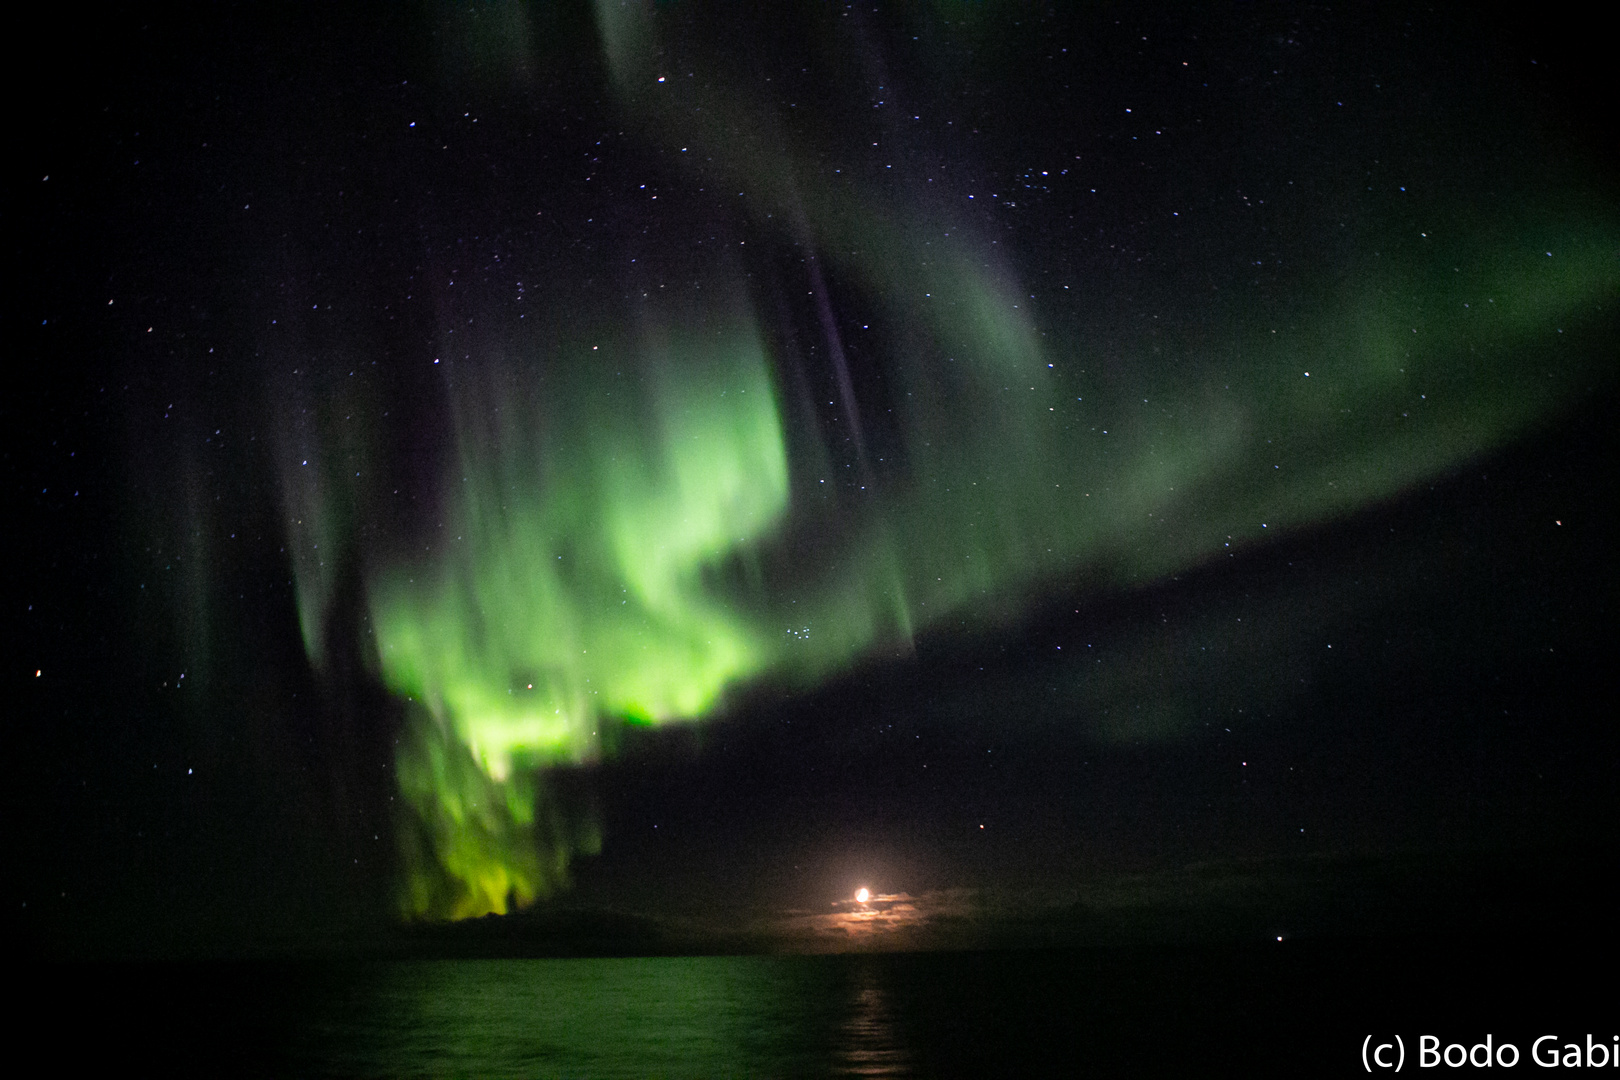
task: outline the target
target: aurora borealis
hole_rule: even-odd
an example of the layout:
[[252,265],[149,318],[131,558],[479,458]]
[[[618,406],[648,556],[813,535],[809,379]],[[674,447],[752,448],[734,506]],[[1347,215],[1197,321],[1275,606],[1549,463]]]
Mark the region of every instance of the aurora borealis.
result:
[[[285,865],[320,865],[331,896],[386,894],[389,917],[432,922],[511,912],[567,892],[592,859],[656,892],[670,863],[701,878],[697,855],[637,859],[660,816],[706,823],[701,849],[774,852],[711,862],[761,881],[824,858],[820,805],[876,799],[874,850],[957,818],[1006,845],[996,857],[940,840],[939,865],[1045,867],[1110,788],[1075,766],[1114,755],[1212,755],[1236,716],[1292,712],[1251,738],[1289,746],[1332,708],[1319,658],[1348,637],[1370,643],[1462,555],[1350,554],[1273,602],[1259,639],[1238,625],[1274,561],[1361,544],[1370,520],[1526,446],[1612,394],[1620,232],[1611,176],[1511,41],[1473,27],[1431,57],[1394,16],[1263,12],[1238,17],[942,3],[870,10],[801,4],[770,13],[601,0],[590,4],[426,4],[380,18],[324,15],[307,36],[266,14],[156,31],[180,75],[136,71],[128,104],[99,84],[72,116],[97,127],[89,166],[43,140],[39,201],[84,247],[36,298],[39,369],[61,360],[62,425],[100,446],[99,515],[64,531],[120,538],[102,558],[110,670],[129,671],[131,723],[85,720],[75,748],[119,729],[158,776],[198,767],[224,795],[140,795],[198,822],[199,850],[248,850],[241,836],[292,833]],[[921,768],[871,722],[1031,776],[1025,840],[999,840],[989,779],[903,796]],[[774,726],[807,708],[826,734],[723,766],[724,747],[772,745]],[[1277,796],[1254,817],[1298,842],[1312,796]],[[1130,602],[1155,607],[1102,662],[1104,614]],[[1373,835],[1404,814],[1356,794],[1344,835]],[[222,858],[174,880],[275,877]],[[735,776],[766,777],[744,813],[718,810]],[[1123,866],[1152,860],[1153,841],[1095,841]],[[1486,651],[1471,639],[1406,655],[1456,661]],[[1219,824],[1212,858],[1250,851]],[[1458,590],[1520,597],[1514,586],[1470,580]]]
[[[456,412],[459,453],[444,477],[450,503],[441,554],[378,569],[369,589],[384,681],[427,708],[400,763],[402,787],[429,827],[431,858],[460,883],[447,903],[413,895],[414,914],[480,914],[545,894],[563,880],[565,850],[537,859],[530,847],[534,796],[532,770],[593,759],[603,723],[702,719],[732,686],[769,675],[807,682],[942,621],[978,624],[1014,618],[1022,598],[1068,576],[1093,587],[1148,582],[1284,531],[1344,515],[1490,449],[1563,402],[1586,368],[1523,365],[1522,350],[1551,341],[1618,286],[1614,235],[1559,222],[1503,251],[1457,241],[1471,272],[1399,268],[1337,311],[1320,312],[1288,346],[1244,339],[1205,346],[1230,361],[1197,363],[1200,388],[1179,371],[1147,372],[1121,391],[1088,378],[1082,342],[1044,343],[1012,292],[961,266],[928,280],[920,300],[894,302],[895,338],[929,343],[883,371],[899,415],[889,421],[906,466],[878,479],[859,435],[840,432],[860,485],[835,475],[833,451],[783,431],[784,408],[757,332],[746,324],[650,330],[572,349],[590,364],[632,369],[618,396],[557,375],[546,359],[489,364]],[[806,470],[833,473],[844,499],[816,499]],[[806,534],[831,550],[794,558]],[[812,448],[790,463],[788,443]]]
[[[473,344],[445,375],[457,451],[442,468],[443,538],[419,557],[365,559],[382,678],[422,707],[399,761],[401,789],[425,826],[407,861],[410,914],[468,916],[524,904],[564,883],[570,846],[597,847],[594,828],[534,822],[535,772],[598,757],[603,724],[703,719],[731,690],[766,677],[805,685],[936,626],[1013,622],[1026,599],[1061,581],[1091,588],[1146,583],[1287,531],[1349,514],[1493,448],[1567,401],[1592,375],[1584,359],[1564,360],[1557,343],[1620,288],[1616,222],[1591,202],[1551,211],[1499,207],[1488,226],[1438,191],[1410,218],[1370,199],[1366,242],[1388,249],[1289,274],[1295,293],[1286,319],[1243,300],[1207,304],[1214,332],[1100,342],[1085,330],[1089,305],[1113,299],[1060,249],[1041,251],[1034,266],[1010,264],[989,229],[960,210],[971,194],[949,175],[843,179],[777,126],[758,94],[717,75],[699,91],[657,75],[660,44],[708,71],[724,65],[648,11],[631,31],[603,4],[598,22],[624,121],[678,161],[664,184],[723,184],[756,193],[720,220],[799,253],[809,345],[837,391],[821,424],[803,421],[823,405],[791,380],[789,342],[764,340],[741,241],[682,271],[677,293],[605,298],[589,319],[600,329],[559,339],[543,303],[528,334]],[[828,276],[867,299],[886,343],[851,362],[843,339],[873,332],[834,307]],[[657,218],[658,246],[694,247],[715,224],[688,225]],[[882,390],[865,401],[852,389],[852,362]],[[720,107],[737,127],[717,132],[706,119]],[[890,153],[913,155],[902,131]]]

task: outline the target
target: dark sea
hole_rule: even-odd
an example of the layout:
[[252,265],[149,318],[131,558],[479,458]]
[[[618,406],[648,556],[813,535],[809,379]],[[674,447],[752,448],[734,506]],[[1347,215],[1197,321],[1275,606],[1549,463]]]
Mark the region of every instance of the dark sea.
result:
[[1467,940],[1296,943],[869,955],[417,960],[47,966],[37,971],[33,999],[41,1024],[58,1015],[94,1018],[66,1058],[112,1075],[136,1065],[168,1075],[324,1077],[850,1077],[1366,1075],[1363,1050],[1401,1035],[1414,1057],[1424,1034],[1459,1046],[1515,1041],[1523,1053],[1539,1034],[1610,1036],[1615,1017],[1608,997],[1577,991],[1564,946]]

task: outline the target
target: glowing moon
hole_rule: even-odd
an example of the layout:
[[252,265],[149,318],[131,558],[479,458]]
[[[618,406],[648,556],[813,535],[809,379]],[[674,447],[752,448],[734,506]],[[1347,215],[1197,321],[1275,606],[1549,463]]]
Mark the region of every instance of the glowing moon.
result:
[[858,889],[855,895],[856,901],[863,904],[869,900],[870,894],[867,888],[863,887]]

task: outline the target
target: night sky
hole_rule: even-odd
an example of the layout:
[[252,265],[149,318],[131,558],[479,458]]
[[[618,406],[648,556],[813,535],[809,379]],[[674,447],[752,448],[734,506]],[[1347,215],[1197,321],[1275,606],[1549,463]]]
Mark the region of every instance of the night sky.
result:
[[10,529],[6,901],[28,947],[44,955],[226,955],[351,949],[494,912],[538,939],[585,912],[691,942],[808,949],[1434,930],[1442,924],[1502,931],[1603,910],[1589,872],[1615,857],[1613,427],[1620,258],[1613,124],[1583,31],[1540,8],[1501,22],[1432,11],[1253,4],[1215,15],[1137,5],[602,3],[211,7],[198,17],[67,17],[38,43],[51,78],[13,86],[19,149],[7,154],[4,463]]

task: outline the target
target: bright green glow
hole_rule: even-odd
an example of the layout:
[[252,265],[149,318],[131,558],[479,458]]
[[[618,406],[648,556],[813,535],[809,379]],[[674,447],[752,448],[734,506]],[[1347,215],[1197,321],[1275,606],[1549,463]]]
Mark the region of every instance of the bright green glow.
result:
[[598,851],[601,840],[590,823],[572,822],[531,771],[496,779],[469,753],[465,745],[434,718],[414,714],[409,737],[397,757],[400,792],[415,816],[404,824],[402,842],[408,870],[400,902],[407,916],[463,918],[507,911],[509,903],[524,906],[565,880],[569,861],[576,851]]
[[[414,872],[406,903],[411,914],[471,915],[505,910],[507,894],[522,904],[562,882],[567,855],[547,861],[536,859],[523,806],[533,802],[535,786],[523,768],[589,759],[597,753],[603,716],[655,721],[703,715],[730,682],[757,673],[771,658],[757,630],[705,588],[704,573],[742,545],[757,541],[779,521],[787,505],[787,463],[776,403],[760,344],[750,327],[731,326],[713,334],[642,347],[639,358],[625,344],[581,349],[599,363],[647,369],[646,377],[621,384],[620,396],[582,384],[566,397],[567,416],[508,402],[483,415],[474,401],[463,403],[461,506],[432,558],[384,577],[374,590],[374,622],[383,674],[389,686],[426,707],[417,738],[401,757],[401,784],[428,824],[435,866]],[[446,906],[435,883],[446,876],[464,889]],[[555,425],[554,439],[537,443],[531,432]]]

